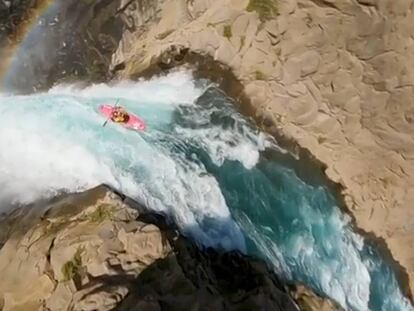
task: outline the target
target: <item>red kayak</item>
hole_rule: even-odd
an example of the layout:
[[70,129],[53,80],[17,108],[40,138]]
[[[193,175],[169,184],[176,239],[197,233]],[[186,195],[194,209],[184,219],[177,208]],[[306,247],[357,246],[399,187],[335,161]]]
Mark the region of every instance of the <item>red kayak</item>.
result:
[[[128,113],[129,119],[128,117],[128,121],[124,123],[119,123],[126,127],[135,130],[145,130],[146,125],[144,121],[134,114]],[[112,113],[115,108],[115,106],[104,104],[99,107],[99,112],[103,115],[108,119],[110,119],[112,115]]]

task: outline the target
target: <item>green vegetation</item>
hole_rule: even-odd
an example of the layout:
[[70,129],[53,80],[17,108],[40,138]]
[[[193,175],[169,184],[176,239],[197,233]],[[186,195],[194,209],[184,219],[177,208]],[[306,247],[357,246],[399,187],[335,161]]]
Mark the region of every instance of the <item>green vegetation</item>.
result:
[[95,211],[88,215],[88,217],[91,222],[100,223],[106,220],[112,220],[115,209],[113,205],[107,204],[102,204],[97,207]]
[[276,0],[250,0],[246,10],[250,12],[255,11],[258,13],[259,17],[262,22],[269,20],[276,16],[278,14],[278,10]]
[[258,80],[266,80],[266,77],[264,73],[258,70],[256,70],[255,73],[255,79]]
[[222,22],[211,23],[210,21],[208,24],[207,22],[207,27],[215,27],[221,23]]
[[232,36],[232,30],[231,25],[225,25],[223,29],[223,36],[227,38],[228,39],[230,39]]
[[71,280],[80,275],[82,266],[82,260],[81,256],[84,251],[84,247],[79,247],[73,257],[73,259],[65,263],[62,268],[63,279],[63,283],[64,282]]

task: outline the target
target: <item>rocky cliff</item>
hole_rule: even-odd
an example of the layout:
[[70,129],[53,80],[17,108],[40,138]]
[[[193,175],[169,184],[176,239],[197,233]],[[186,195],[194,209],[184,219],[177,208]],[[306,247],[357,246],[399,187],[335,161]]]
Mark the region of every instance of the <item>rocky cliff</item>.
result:
[[[143,27],[125,31],[119,47],[113,58],[111,69],[120,79],[140,75],[150,67],[181,64],[188,53],[211,57],[215,62],[226,66],[241,83],[243,96],[250,102],[257,120],[269,131],[281,136],[307,150],[326,168],[326,175],[340,186],[346,207],[359,228],[385,241],[394,259],[406,270],[400,276],[408,295],[408,283],[414,286],[414,211],[411,206],[414,199],[414,116],[412,101],[414,93],[414,40],[412,35],[414,2],[410,0],[167,0],[153,2],[157,9],[151,9],[151,17]],[[134,0],[124,12],[126,18],[141,26],[142,12],[135,8],[145,1]]]
[[[108,67],[114,77],[129,78],[153,71],[155,67],[161,70],[190,62],[199,62],[208,58],[213,61],[204,63],[206,69],[211,64],[228,69],[237,80],[237,84],[222,81],[225,89],[236,97],[243,97],[253,108],[252,113],[265,129],[298,145],[322,163],[328,177],[340,186],[347,209],[354,218],[358,227],[385,241],[393,257],[405,271],[400,278],[405,285],[414,284],[414,230],[412,202],[414,198],[414,115],[412,102],[414,81],[414,48],[412,32],[413,0],[131,0],[64,2],[63,13],[74,12],[73,2],[84,8],[60,26],[70,29],[79,20],[79,29],[88,30],[78,32],[81,41],[73,54],[63,47],[59,50],[68,61],[57,67],[38,68],[45,77],[37,87],[44,87],[67,75],[66,69],[80,68],[80,74],[73,71],[75,78],[90,74],[96,78],[106,78]],[[13,1],[1,0],[0,5],[0,21],[7,20],[2,26],[0,35],[13,33],[13,24],[7,15],[13,7],[17,23],[25,13],[17,5],[31,7],[36,1]],[[27,79],[21,84],[31,90],[31,79]],[[68,32],[63,31],[58,38],[64,37]]]
[[[106,81],[112,54],[117,48],[122,35],[124,24],[120,14],[123,10],[121,1],[93,0],[78,1],[74,0],[25,0],[11,1],[1,0],[0,5],[0,75],[5,74],[5,83],[7,88],[23,92],[31,92],[48,88],[57,81],[64,81],[69,82],[82,80],[93,81]],[[11,71],[13,74],[7,75],[7,71]]]
[[0,251],[0,311],[33,310],[236,310],[267,310],[294,311],[299,310],[294,298],[302,310],[336,310],[332,304],[317,297],[303,287],[288,289],[261,263],[236,252],[223,253],[210,249],[200,250],[175,230],[162,216],[146,211],[138,204],[105,186],[101,186],[83,193],[63,195],[52,200],[17,209],[0,222],[2,247]]

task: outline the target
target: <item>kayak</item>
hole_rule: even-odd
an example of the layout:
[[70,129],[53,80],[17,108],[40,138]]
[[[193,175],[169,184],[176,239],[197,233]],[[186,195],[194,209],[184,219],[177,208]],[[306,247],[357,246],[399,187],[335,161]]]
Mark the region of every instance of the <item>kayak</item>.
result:
[[[129,118],[127,122],[123,123],[119,123],[117,124],[121,124],[126,127],[135,130],[145,130],[146,125],[144,121],[137,116],[128,112]],[[105,105],[100,105],[99,109],[100,113],[108,119],[110,119],[112,115],[112,113],[115,107],[110,105],[104,104]]]

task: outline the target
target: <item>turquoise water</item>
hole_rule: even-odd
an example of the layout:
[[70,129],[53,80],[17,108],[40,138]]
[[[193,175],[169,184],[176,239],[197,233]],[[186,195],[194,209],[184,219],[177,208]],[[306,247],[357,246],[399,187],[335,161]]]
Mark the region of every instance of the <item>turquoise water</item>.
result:
[[[187,72],[178,72],[146,82],[123,82],[113,86],[95,85],[82,90],[73,86],[58,86],[46,93],[27,96],[0,96],[0,202],[5,206],[9,203],[25,203],[63,191],[80,191],[104,183],[110,184],[154,210],[165,213],[177,223],[181,230],[202,245],[238,250],[263,258],[287,280],[306,283],[322,294],[331,297],[348,310],[413,310],[412,306],[403,298],[391,269],[349,226],[350,220],[340,212],[332,195],[318,178],[302,178],[289,162],[280,160],[288,155],[277,146],[276,142],[235,111],[230,102],[216,88],[208,88],[206,83],[195,83]],[[127,109],[140,115],[148,123],[148,130],[143,133],[134,132],[112,123],[102,126],[105,120],[96,112],[100,103],[113,103],[118,97]]]

